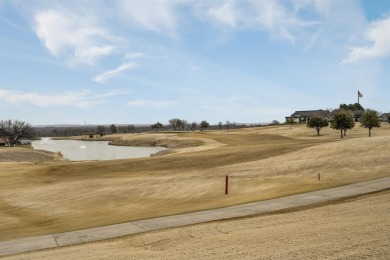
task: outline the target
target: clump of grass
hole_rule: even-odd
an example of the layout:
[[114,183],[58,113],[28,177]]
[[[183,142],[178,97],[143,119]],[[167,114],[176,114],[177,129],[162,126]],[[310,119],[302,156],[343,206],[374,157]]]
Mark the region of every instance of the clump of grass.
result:
[[196,144],[195,145],[196,147],[200,146],[204,144],[204,142],[200,140],[196,140]]

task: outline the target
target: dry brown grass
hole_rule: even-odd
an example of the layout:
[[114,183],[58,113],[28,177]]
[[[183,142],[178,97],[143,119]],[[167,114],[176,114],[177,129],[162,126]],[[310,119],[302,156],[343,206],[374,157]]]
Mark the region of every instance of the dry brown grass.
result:
[[[321,136],[317,137],[315,131],[304,126],[285,126],[256,128],[228,131],[215,131],[179,134],[181,138],[190,138],[204,141],[205,145],[199,147],[185,148],[181,152],[158,157],[111,161],[92,162],[18,163],[0,163],[0,220],[1,240],[73,230],[128,221],[226,206],[337,186],[386,176],[390,176],[390,126],[384,124],[382,128],[373,130],[373,137],[367,138],[368,130],[356,126],[344,140],[340,140],[337,131],[328,128],[321,131]],[[230,195],[224,195],[224,175],[230,175]],[[321,172],[321,181],[317,180],[317,172]],[[133,138],[129,136],[118,138]]]
[[256,216],[246,218],[212,222],[134,235],[96,242],[25,253],[8,257],[4,259],[148,259],[268,259],[388,259],[390,252],[388,244],[390,219],[389,215],[390,193],[388,189],[379,193],[362,196],[316,207],[294,209],[280,213]]
[[33,162],[53,162],[60,161],[64,160],[60,154],[53,153],[41,150],[39,151],[33,150],[31,146],[25,146],[23,147],[0,147],[0,162],[24,162],[28,161]]

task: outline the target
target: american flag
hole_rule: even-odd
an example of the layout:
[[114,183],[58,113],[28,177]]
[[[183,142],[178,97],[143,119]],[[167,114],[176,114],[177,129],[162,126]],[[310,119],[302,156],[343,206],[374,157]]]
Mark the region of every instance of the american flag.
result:
[[358,93],[358,97],[363,97],[363,95],[359,90]]

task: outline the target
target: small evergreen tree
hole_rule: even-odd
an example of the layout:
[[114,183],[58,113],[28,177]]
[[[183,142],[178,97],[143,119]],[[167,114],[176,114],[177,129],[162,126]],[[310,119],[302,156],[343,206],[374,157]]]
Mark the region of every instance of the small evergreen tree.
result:
[[323,117],[316,115],[309,119],[307,123],[307,127],[311,128],[315,128],[317,132],[317,133],[319,137],[321,128],[328,126],[329,124],[327,120],[328,119],[323,118]]
[[379,114],[377,111],[369,109],[366,109],[362,114],[361,118],[360,119],[361,127],[368,128],[369,130],[369,137],[371,137],[371,129],[375,127],[379,127],[381,126],[380,123]]

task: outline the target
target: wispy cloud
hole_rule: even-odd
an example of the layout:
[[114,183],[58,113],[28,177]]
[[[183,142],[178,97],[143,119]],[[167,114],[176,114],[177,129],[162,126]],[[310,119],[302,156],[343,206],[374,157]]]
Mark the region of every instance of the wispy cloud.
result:
[[159,33],[166,33],[172,37],[177,38],[178,17],[178,13],[176,11],[177,6],[186,2],[181,0],[151,0],[145,1],[131,0],[126,1],[118,1],[119,8],[118,10],[126,19],[131,21],[133,25],[135,25],[145,30],[153,31]]
[[135,107],[139,108],[141,107],[158,108],[165,108],[173,106],[175,103],[174,101],[164,100],[148,100],[138,99],[140,100],[136,100],[128,102],[127,105],[131,107]]
[[365,38],[369,41],[374,42],[369,46],[357,47],[353,47],[347,58],[342,61],[342,63],[349,63],[356,62],[367,59],[378,58],[390,56],[390,15],[389,17],[382,19],[377,20],[371,23],[365,34]]
[[130,62],[129,63],[125,63],[113,70],[107,71],[97,76],[93,79],[95,82],[102,83],[106,83],[108,79],[110,79],[119,75],[125,71],[128,70],[135,68],[138,66],[136,63]]
[[129,59],[134,59],[147,58],[151,57],[147,54],[142,52],[127,52],[124,57],[124,59],[128,60]]
[[36,13],[34,18],[35,24],[35,31],[39,39],[52,55],[63,59],[71,65],[80,63],[85,64],[93,64],[97,59],[111,54],[114,50],[114,46],[109,44],[111,36],[108,32],[101,27],[97,26],[93,22],[86,18],[72,13],[63,12],[51,10],[41,11]]
[[10,90],[0,89],[0,98],[3,102],[8,103],[14,105],[29,103],[35,106],[41,107],[64,106],[83,108],[87,108],[95,106],[104,103],[104,98],[123,94],[128,93],[120,90],[114,90],[101,94],[95,94],[88,90],[85,90],[77,92],[67,92],[55,94],[48,95],[35,92],[27,92],[15,90]]
[[227,0],[229,1],[217,2],[209,2],[201,8],[208,10],[205,12],[198,12],[198,15],[205,17],[209,21],[216,24],[226,26],[233,30],[264,30],[269,32],[273,38],[276,38],[289,41],[294,43],[294,33],[300,29],[318,24],[318,21],[304,20],[299,17],[297,12],[287,9],[282,2],[276,1],[264,1],[244,0],[240,1],[234,0]]

